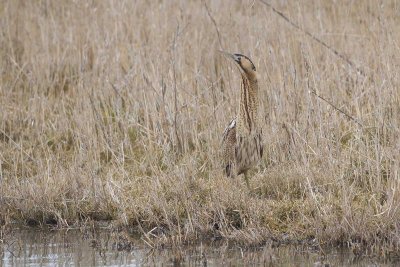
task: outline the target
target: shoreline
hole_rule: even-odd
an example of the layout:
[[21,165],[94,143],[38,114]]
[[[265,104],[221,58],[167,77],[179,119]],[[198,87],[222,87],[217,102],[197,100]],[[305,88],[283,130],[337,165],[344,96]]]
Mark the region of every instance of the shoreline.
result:
[[[361,240],[355,240],[351,242],[320,243],[317,239],[312,237],[300,239],[292,238],[285,233],[278,235],[266,237],[262,240],[242,240],[230,237],[225,237],[216,231],[213,232],[195,233],[197,238],[187,239],[183,236],[169,235],[167,231],[154,228],[146,233],[144,233],[142,228],[138,226],[129,227],[120,225],[117,221],[99,220],[100,221],[91,220],[86,222],[79,222],[74,225],[66,227],[60,227],[55,224],[45,224],[37,225],[21,224],[21,222],[12,222],[6,225],[1,225],[0,234],[2,243],[7,243],[8,237],[11,233],[22,231],[39,231],[44,233],[58,231],[79,231],[83,235],[88,231],[92,233],[103,232],[113,233],[121,243],[115,243],[120,249],[129,251],[140,246],[151,249],[171,249],[175,247],[187,248],[201,244],[218,247],[222,245],[235,246],[239,246],[245,249],[254,249],[266,247],[273,248],[288,247],[295,248],[303,248],[325,255],[326,251],[330,251],[338,249],[351,253],[356,257],[376,257],[385,259],[393,262],[400,261],[400,250],[394,250],[383,243],[369,244]],[[93,240],[94,248],[98,241]],[[243,230],[237,230],[239,234]],[[158,235],[156,233],[163,233]]]
[[[77,265],[95,265],[99,264],[106,266],[121,263],[129,264],[140,263],[152,265],[161,263],[210,266],[231,265],[247,265],[254,264],[258,265],[299,264],[318,266],[353,266],[373,264],[381,264],[392,266],[398,262],[399,258],[385,258],[369,255],[357,255],[349,249],[332,247],[318,248],[305,245],[287,245],[275,246],[271,243],[258,246],[248,247],[222,240],[209,242],[207,240],[188,244],[151,247],[138,238],[131,239],[122,233],[116,233],[109,229],[95,230],[80,229],[70,230],[40,230],[32,229],[20,229],[12,233],[12,238],[2,241],[0,248],[3,266],[8,266],[12,263],[17,264],[26,264],[43,263],[54,264],[73,261]],[[22,247],[17,245],[23,243]]]

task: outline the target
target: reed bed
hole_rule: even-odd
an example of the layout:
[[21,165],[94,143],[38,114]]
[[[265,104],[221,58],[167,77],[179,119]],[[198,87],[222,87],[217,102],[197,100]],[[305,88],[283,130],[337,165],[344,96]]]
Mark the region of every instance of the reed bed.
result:
[[[182,243],[203,238],[222,238],[247,244],[261,244],[271,240],[312,240],[320,244],[344,244],[366,253],[384,247],[386,253],[397,252],[400,242],[399,127],[400,123],[399,56],[400,25],[399,4],[394,1],[271,1],[272,6],[301,28],[296,28],[260,1],[40,1],[4,0],[0,2],[0,217],[3,225],[16,222],[38,225],[55,224],[61,227],[107,219],[130,229],[139,229],[150,246],[162,242]],[[260,75],[262,109],[265,115],[264,128],[266,157],[252,174],[249,190],[242,178],[232,180],[224,177],[219,157],[222,132],[236,113],[239,93],[239,75],[236,68],[218,50],[243,53],[253,59]],[[340,53],[341,57],[306,34],[305,30]]]

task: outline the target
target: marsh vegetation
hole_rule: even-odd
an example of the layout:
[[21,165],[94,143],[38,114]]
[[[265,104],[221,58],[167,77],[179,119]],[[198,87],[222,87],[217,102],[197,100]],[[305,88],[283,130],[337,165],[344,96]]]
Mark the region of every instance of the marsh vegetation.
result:
[[[221,238],[247,244],[262,244],[269,240],[317,240],[319,244],[340,244],[351,246],[358,253],[392,253],[398,250],[400,237],[399,123],[400,119],[399,60],[400,20],[398,3],[369,1],[270,1],[289,18],[351,60],[353,66],[287,22],[259,1],[5,1],[0,2],[0,221],[3,226],[16,222],[34,225],[55,224],[62,227],[102,220],[112,221],[116,225],[138,230],[151,247],[161,243],[182,243],[206,237]],[[218,53],[220,49],[250,55],[260,74],[261,102],[265,117],[264,134],[266,156],[252,175],[249,190],[242,179],[231,180],[224,177],[219,159],[222,132],[236,112],[240,78],[233,65]],[[349,118],[315,95],[317,94],[353,118]]]

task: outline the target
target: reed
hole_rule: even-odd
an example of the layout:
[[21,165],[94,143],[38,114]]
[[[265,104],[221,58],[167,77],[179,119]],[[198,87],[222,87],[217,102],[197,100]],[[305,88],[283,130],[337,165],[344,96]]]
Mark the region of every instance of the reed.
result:
[[[113,220],[121,225],[141,230],[145,240],[151,245],[158,241],[180,243],[205,237],[224,238],[248,244],[258,244],[270,239],[317,240],[321,244],[344,244],[373,249],[382,244],[389,251],[398,249],[400,240],[399,147],[400,100],[398,62],[400,26],[397,2],[354,1],[270,1],[276,9],[353,62],[360,72],[305,33],[293,27],[262,3],[256,1],[42,1],[5,0],[0,2],[0,211],[2,224],[15,221],[31,224],[57,223],[61,228],[90,220]],[[250,55],[260,74],[261,102],[265,116],[264,135],[266,154],[262,163],[252,175],[249,190],[242,179],[231,180],[224,177],[219,157],[222,132],[235,113],[239,94],[239,76],[233,66],[217,52],[222,50]],[[337,108],[358,121],[351,120]]]

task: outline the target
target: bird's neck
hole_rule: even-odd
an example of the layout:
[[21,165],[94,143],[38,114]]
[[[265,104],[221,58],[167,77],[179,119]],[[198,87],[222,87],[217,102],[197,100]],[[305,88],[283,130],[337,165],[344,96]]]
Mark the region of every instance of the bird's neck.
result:
[[257,131],[258,126],[259,100],[258,93],[259,89],[257,80],[254,76],[250,77],[244,73],[242,74],[241,91],[238,116],[239,122],[239,131],[248,134]]

